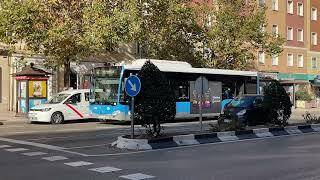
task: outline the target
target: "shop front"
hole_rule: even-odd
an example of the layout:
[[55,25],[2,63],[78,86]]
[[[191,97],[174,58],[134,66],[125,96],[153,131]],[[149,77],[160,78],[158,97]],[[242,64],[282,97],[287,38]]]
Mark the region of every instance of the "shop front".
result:
[[296,92],[302,87],[310,87],[312,81],[314,81],[315,75],[309,74],[291,74],[279,73],[278,76],[279,80],[282,85],[286,90],[294,107],[297,107],[296,98]]

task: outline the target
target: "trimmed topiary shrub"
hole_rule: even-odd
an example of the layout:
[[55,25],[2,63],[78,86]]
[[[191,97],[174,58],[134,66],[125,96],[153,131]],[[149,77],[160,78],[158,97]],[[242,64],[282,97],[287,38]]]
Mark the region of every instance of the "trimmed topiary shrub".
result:
[[147,134],[156,137],[160,135],[161,131],[161,123],[168,122],[174,119],[176,114],[176,108],[174,92],[170,85],[168,80],[164,74],[151,62],[147,61],[141,69],[138,75],[141,81],[142,86],[140,92],[135,100],[135,120],[143,126],[147,128]]
[[268,115],[268,121],[272,123],[273,124],[281,126],[286,126],[291,115],[291,109],[292,105],[290,99],[290,98],[283,87],[282,87],[278,81],[274,81],[272,82],[264,88],[264,101],[263,103],[264,109]]

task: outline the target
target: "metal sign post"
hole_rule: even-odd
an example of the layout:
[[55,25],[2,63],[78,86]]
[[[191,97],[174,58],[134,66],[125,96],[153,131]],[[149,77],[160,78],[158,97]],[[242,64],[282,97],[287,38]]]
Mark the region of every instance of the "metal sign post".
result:
[[140,79],[136,76],[135,75],[130,75],[126,81],[125,86],[125,90],[128,96],[132,97],[131,106],[131,138],[134,139],[134,97],[139,94],[139,93],[141,89],[141,83]]
[[134,139],[134,97],[132,97],[131,108],[131,138]]
[[203,98],[203,94],[205,94],[209,88],[209,83],[207,79],[205,77],[201,76],[198,78],[197,79],[195,83],[196,91],[201,95],[198,95],[200,102],[199,108],[199,112],[200,118],[199,116],[200,126],[200,132],[204,131],[203,130],[203,117],[202,106]]
[[[199,109],[200,119],[199,117],[200,123],[200,133],[202,133],[203,129],[202,116],[203,116],[202,113],[202,105],[203,97],[202,99],[203,95],[201,92],[200,97],[200,104]],[[202,90],[201,91],[202,93]]]

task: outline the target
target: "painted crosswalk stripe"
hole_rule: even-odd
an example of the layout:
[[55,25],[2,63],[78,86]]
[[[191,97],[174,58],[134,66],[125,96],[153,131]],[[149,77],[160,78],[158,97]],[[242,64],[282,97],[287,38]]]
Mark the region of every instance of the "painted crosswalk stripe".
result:
[[94,163],[82,161],[77,161],[78,162],[63,163],[66,165],[74,167],[78,167],[83,166],[91,165]]
[[6,151],[11,152],[17,152],[26,151],[29,149],[21,148],[15,148],[11,149],[5,149]]
[[122,170],[117,168],[111,167],[105,166],[107,167],[103,167],[90,169],[88,170],[93,171],[101,173],[106,173],[120,171]]
[[49,157],[43,157],[42,159],[50,161],[59,161],[69,159],[67,157],[61,156],[53,156]]
[[148,175],[140,173],[135,173],[137,174],[132,174],[121,176],[120,177],[120,178],[132,180],[141,180],[155,178],[155,176]]
[[13,146],[7,145],[0,145],[0,148],[8,148]]
[[26,153],[23,153],[23,155],[30,156],[39,156],[47,154],[48,153],[40,152],[30,152]]

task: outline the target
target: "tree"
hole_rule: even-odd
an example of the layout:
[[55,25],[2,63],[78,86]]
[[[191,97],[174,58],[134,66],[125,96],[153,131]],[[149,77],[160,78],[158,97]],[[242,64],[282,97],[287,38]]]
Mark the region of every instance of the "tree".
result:
[[143,12],[140,16],[140,32],[137,38],[141,49],[141,56],[149,58],[175,60],[186,61],[196,66],[201,65],[201,54],[197,53],[195,45],[203,39],[203,32],[197,21],[196,13],[190,5],[191,0],[140,0],[140,12]]
[[212,53],[211,57],[203,66],[225,69],[248,70],[255,68],[256,55],[258,51],[264,51],[268,55],[277,55],[281,53],[282,49],[281,47],[284,42],[283,38],[277,35],[269,33],[264,30],[267,26],[266,11],[266,7],[259,7],[256,2],[256,0],[249,0],[245,1],[241,0],[216,0],[214,6],[201,5],[208,7],[202,8],[208,11],[200,11],[200,17],[206,21],[210,17],[212,25],[204,26],[204,30],[206,33],[206,41],[203,42],[206,47],[209,48]]
[[287,122],[289,119],[291,115],[291,110],[292,104],[288,95],[286,91],[281,85],[278,81],[273,81],[265,87],[264,92],[264,99],[263,106],[268,115],[268,120],[274,124],[282,126],[284,126],[288,124]]
[[124,1],[116,0],[93,0],[89,1],[85,0],[25,0],[21,1],[11,0],[2,0],[0,7],[0,41],[10,44],[15,44],[18,42],[26,43],[28,50],[32,53],[44,55],[46,58],[46,65],[53,68],[57,67],[64,66],[65,70],[65,87],[69,87],[70,62],[77,62],[91,56],[93,56],[106,50],[112,51],[117,47],[119,43],[128,42],[132,38],[136,28],[134,18],[137,16],[131,16],[134,0],[128,0]]
[[142,84],[141,91],[135,99],[135,116],[140,124],[147,128],[147,134],[155,136],[159,136],[161,132],[161,123],[170,121],[174,119],[176,113],[175,100],[174,93],[167,79],[163,73],[153,64],[148,60],[141,69],[138,74]]

